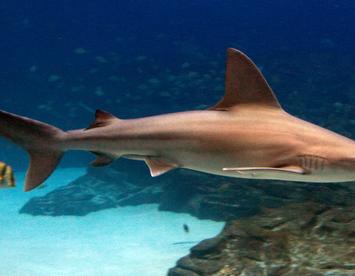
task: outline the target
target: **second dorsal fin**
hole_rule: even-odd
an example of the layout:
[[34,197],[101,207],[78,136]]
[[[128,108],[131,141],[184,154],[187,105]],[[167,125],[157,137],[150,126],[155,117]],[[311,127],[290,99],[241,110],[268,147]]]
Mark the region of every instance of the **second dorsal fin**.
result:
[[213,107],[210,109],[221,110],[228,110],[240,105],[256,105],[281,109],[280,105],[272,90],[268,84],[260,71],[252,61],[243,53],[230,47],[227,51],[227,61],[225,83],[225,96]]
[[91,161],[91,166],[95,167],[104,166],[108,165],[114,161],[117,157],[103,153],[97,152],[92,151],[92,153],[96,155],[96,159],[92,162]]
[[98,109],[95,113],[95,119],[86,129],[86,130],[109,125],[111,123],[116,120],[120,120],[120,119],[109,113],[105,111]]

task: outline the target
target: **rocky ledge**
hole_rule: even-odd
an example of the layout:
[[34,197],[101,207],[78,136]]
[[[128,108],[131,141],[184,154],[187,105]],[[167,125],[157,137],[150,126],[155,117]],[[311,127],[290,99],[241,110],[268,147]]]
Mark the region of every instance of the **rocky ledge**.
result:
[[191,249],[191,253],[178,261],[176,266],[169,271],[169,276],[226,275],[320,275],[355,275],[355,213],[354,207],[332,207],[312,202],[290,204],[278,209],[266,209],[258,215],[228,222],[221,233],[217,237],[203,241]]
[[21,208],[20,213],[55,216],[70,215],[78,216],[105,209],[120,206],[150,203],[158,203],[161,210],[189,213],[199,218],[220,221],[227,221],[258,214],[262,208],[278,208],[290,203],[311,201],[332,206],[346,206],[355,204],[355,185],[292,183],[273,181],[253,181],[242,179],[225,178],[186,170],[178,170],[156,178],[151,178],[147,169],[144,165],[133,161],[129,162],[119,161],[110,167],[100,168],[89,168],[87,174],[70,183],[63,183],[63,186],[40,197],[34,197]]

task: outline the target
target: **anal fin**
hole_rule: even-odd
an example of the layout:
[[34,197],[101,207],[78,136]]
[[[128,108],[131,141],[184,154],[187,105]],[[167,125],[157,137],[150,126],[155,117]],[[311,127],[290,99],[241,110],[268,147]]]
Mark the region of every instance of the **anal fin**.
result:
[[97,167],[109,165],[111,163],[115,160],[115,157],[113,156],[108,155],[103,153],[93,152],[96,156],[96,158],[92,163],[91,161],[91,166]]
[[146,165],[148,166],[152,177],[155,177],[163,174],[173,169],[178,167],[178,165],[164,160],[159,158],[153,158],[149,157],[145,158]]

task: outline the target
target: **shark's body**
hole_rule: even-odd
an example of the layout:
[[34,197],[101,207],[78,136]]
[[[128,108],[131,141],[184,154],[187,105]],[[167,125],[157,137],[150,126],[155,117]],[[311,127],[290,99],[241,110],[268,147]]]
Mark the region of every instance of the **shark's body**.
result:
[[31,161],[26,180],[25,190],[30,190],[43,182],[50,174],[57,164],[63,152],[70,150],[88,150],[98,155],[93,165],[106,165],[116,158],[123,157],[132,159],[145,160],[150,169],[152,176],[156,176],[175,168],[185,168],[220,175],[236,177],[314,182],[342,182],[355,180],[355,141],[292,116],[283,110],[260,72],[247,56],[237,50],[229,49],[226,76],[226,93],[223,99],[214,107],[208,110],[183,112],[128,120],[121,120],[106,112],[97,111],[95,122],[87,129],[65,132],[43,123],[4,112],[0,112],[0,133],[30,151]]

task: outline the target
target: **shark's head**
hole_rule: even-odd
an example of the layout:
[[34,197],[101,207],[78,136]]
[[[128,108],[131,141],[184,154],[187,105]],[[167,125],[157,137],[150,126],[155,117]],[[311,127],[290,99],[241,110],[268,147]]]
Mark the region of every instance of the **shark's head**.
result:
[[338,158],[330,161],[328,166],[329,166],[328,170],[329,170],[333,173],[333,177],[337,178],[340,181],[355,181],[355,154],[349,154],[349,155]]
[[310,154],[298,155],[298,163],[305,177],[302,181],[321,182],[348,182],[355,181],[355,143],[347,139],[345,140],[338,140],[339,143],[330,145],[319,155]]

